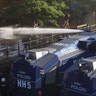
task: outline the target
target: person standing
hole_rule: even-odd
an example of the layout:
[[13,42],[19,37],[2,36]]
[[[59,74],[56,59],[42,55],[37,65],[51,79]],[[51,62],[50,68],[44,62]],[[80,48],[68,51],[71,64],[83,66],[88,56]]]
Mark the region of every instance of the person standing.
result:
[[66,12],[64,18],[64,28],[69,28],[69,26],[70,14]]

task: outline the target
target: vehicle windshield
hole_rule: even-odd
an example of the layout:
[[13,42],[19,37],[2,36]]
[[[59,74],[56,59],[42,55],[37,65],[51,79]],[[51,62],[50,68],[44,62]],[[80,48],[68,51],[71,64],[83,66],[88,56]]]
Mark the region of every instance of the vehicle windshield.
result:
[[36,53],[34,52],[29,52],[31,53],[27,53],[25,57],[27,58],[25,59],[29,59],[36,60]]

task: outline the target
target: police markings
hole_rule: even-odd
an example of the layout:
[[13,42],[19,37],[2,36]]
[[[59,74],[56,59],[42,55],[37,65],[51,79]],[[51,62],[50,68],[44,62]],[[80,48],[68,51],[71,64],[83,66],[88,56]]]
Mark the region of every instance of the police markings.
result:
[[16,77],[17,77],[17,87],[21,88],[30,89],[32,88],[31,81],[31,77],[29,75],[25,75],[27,74],[23,71],[18,71],[18,73]]
[[17,78],[26,79],[27,80],[31,80],[31,78],[28,74],[27,76],[26,73],[24,74],[17,74]]
[[58,43],[54,43],[53,45],[65,47],[66,46],[68,46],[68,44],[57,42]]
[[83,87],[75,85],[74,86],[72,83],[71,88],[77,91],[83,92],[86,93],[87,91],[87,89]]
[[69,53],[74,52],[78,50],[77,46],[69,46],[71,47],[62,48],[64,49],[60,50],[63,55],[64,53],[64,55]]
[[31,89],[32,87],[31,82],[29,81],[18,79],[17,80],[17,87],[28,89]]

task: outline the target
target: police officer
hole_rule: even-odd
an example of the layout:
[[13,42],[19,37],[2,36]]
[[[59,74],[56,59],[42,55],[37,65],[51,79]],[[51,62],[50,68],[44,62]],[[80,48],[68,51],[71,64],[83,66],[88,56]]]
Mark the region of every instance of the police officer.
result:
[[1,96],[7,96],[7,82],[5,77],[3,75],[1,78]]

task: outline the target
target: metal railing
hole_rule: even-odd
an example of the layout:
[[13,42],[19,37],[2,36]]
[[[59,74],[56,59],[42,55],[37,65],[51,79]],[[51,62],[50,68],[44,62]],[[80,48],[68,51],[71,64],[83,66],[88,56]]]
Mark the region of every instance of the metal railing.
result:
[[85,24],[79,25],[78,24],[77,29],[88,30],[93,31],[91,32],[96,32],[96,24],[90,25],[89,26],[86,22]]
[[[38,34],[35,39],[32,39],[26,42],[21,43],[23,44],[18,43],[17,45],[19,46],[16,48],[17,47],[13,48],[9,46],[3,47],[5,48],[0,48],[0,60],[7,59],[14,57],[19,55],[20,52],[26,52],[26,51],[31,49],[43,47],[47,46],[52,43],[57,41],[61,39],[60,38],[66,37],[66,34],[54,34],[56,35],[52,34],[54,35],[48,35],[47,36],[45,35],[40,36]],[[88,29],[89,30],[90,29],[92,31],[96,31],[96,24],[88,26],[87,24],[83,24],[78,26],[77,25],[77,29],[84,29],[84,30]]]
[[66,36],[63,34],[59,34],[61,35],[55,34],[57,35],[46,35],[48,36],[42,35],[42,38],[41,36],[37,36],[38,38],[30,40],[26,42],[20,43],[22,44],[18,43],[17,46],[18,47],[14,47],[10,46],[12,47],[8,46],[4,47],[5,48],[0,48],[0,60],[2,60],[12,58],[17,56],[22,52],[26,52],[27,50],[31,50],[31,49],[43,47],[47,46],[52,43],[58,41],[60,37],[61,38],[62,36],[62,38]]

